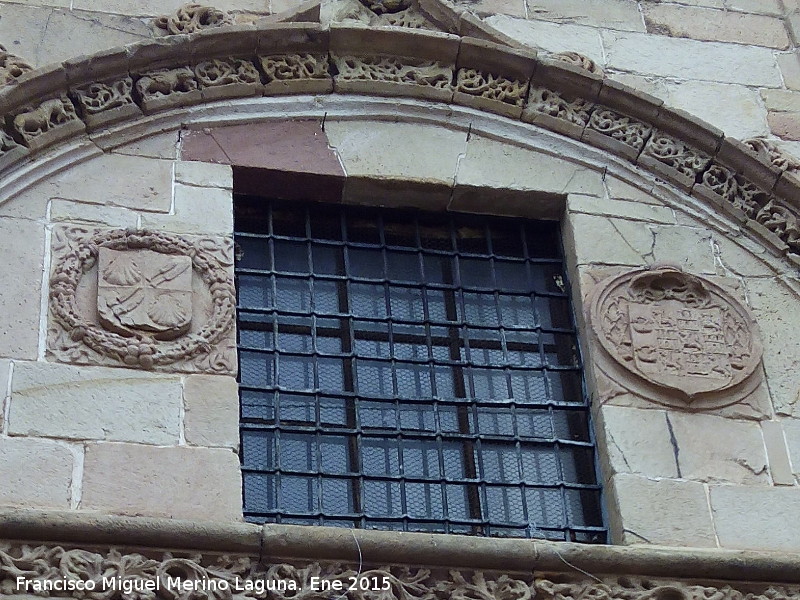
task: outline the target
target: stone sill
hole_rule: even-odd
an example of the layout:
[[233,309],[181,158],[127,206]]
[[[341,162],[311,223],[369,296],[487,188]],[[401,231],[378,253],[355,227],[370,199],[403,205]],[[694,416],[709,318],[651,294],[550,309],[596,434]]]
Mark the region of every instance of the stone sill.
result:
[[657,546],[606,546],[532,540],[486,538],[452,535],[341,529],[337,528],[270,524],[262,526],[242,523],[202,522],[154,518],[113,516],[90,513],[13,509],[0,511],[0,539],[4,542],[59,544],[72,547],[106,546],[186,551],[234,552],[258,557],[260,562],[274,563],[277,559],[344,562],[380,564],[404,564],[432,568],[456,567],[469,569],[532,573],[587,573],[609,575],[638,575],[669,578],[761,582],[800,583],[799,557],[785,553],[708,549],[692,549]]

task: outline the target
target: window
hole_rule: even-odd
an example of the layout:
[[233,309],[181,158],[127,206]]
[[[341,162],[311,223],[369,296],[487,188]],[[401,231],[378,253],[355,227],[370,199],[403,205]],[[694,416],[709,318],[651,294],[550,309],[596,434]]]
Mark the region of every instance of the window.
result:
[[239,195],[236,199],[236,225],[242,452],[245,516],[249,521],[292,523],[605,542],[588,416],[569,298],[565,287],[557,224],[446,213],[404,212],[318,204],[284,203]]

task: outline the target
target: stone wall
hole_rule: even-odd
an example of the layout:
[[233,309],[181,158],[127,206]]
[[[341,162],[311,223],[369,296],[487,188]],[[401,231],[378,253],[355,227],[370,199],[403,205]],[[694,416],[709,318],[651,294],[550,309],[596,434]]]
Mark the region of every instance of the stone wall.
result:
[[[7,284],[0,291],[0,382],[5,383],[0,448],[1,505],[236,522],[241,516],[235,365],[141,368],[76,351],[85,332],[53,332],[53,269],[75,250],[68,240],[104,231],[143,228],[213,248],[230,279],[233,181],[231,166],[189,150],[189,140],[211,134],[238,120],[267,121],[262,129],[249,131],[271,150],[259,154],[259,168],[310,172],[343,179],[343,201],[363,204],[381,193],[384,203],[562,219],[567,257],[582,334],[612,534],[616,543],[799,551],[800,403],[797,372],[798,266],[731,216],[644,171],[585,144],[473,109],[415,100],[380,101],[303,96],[301,100],[253,99],[147,117],[125,129],[72,141],[68,151],[41,156],[30,164],[26,181],[0,204],[0,238]],[[798,7],[767,1],[672,4],[640,1],[492,3],[487,0],[467,6],[510,38],[551,52],[580,51],[612,78],[645,90],[724,129],[730,136],[774,135],[783,148],[795,152],[800,73],[794,30]],[[594,357],[601,350],[585,314],[594,290],[611,276],[655,264],[670,264],[712,283],[752,312],[764,350],[748,393],[709,408],[670,406],[608,378]],[[158,35],[152,17],[177,5],[136,3],[134,16],[128,2],[74,2],[0,4],[0,40],[7,49],[39,65]],[[217,3],[242,23],[293,7],[254,2]]]

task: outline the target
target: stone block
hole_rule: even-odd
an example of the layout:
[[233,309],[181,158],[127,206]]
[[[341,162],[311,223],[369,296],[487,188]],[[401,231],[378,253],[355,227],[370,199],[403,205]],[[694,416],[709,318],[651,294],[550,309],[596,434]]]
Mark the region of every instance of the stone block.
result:
[[768,110],[775,112],[800,112],[800,92],[776,89],[765,89],[761,91],[761,95]]
[[676,442],[680,477],[703,482],[723,482],[739,484],[769,484],[769,477],[763,437],[757,423],[736,421],[706,414],[670,413],[669,418]]
[[787,140],[800,141],[800,112],[770,112],[767,116],[767,120],[772,133],[777,136]]
[[705,488],[702,483],[665,479],[655,480],[635,475],[620,474],[614,476],[608,489],[611,536],[614,542],[627,545],[644,543],[666,546],[693,547],[716,547],[716,540]]
[[794,419],[784,419],[780,421],[782,426],[789,455],[792,471],[795,477],[800,477],[800,420]]
[[770,475],[774,484],[779,485],[795,485],[795,480],[793,474],[786,443],[781,422],[777,421],[762,421],[761,426],[768,458]]
[[710,499],[714,523],[720,546],[724,548],[748,550],[761,550],[773,552],[800,552],[800,495],[797,488],[760,486],[726,486],[710,486]]
[[796,333],[800,328],[800,313],[797,309],[797,297],[787,285],[776,279],[752,278],[746,280],[747,296],[760,331],[763,345],[763,363],[775,412],[779,415],[800,417],[800,399],[798,395],[800,388],[797,381],[797,349]]
[[528,10],[531,19],[550,21],[560,24],[573,24],[599,28],[633,31],[645,31],[637,4],[621,0],[529,0],[528,5]]
[[411,180],[392,177],[352,176],[345,180],[341,197],[342,203],[371,206],[375,206],[376,197],[380,199],[380,206],[396,208],[407,208],[411,207],[425,210],[442,211],[446,209],[450,200],[452,191],[452,184],[431,179],[419,179]]
[[669,225],[652,227],[653,241],[651,252],[653,262],[665,262],[680,265],[682,269],[694,273],[716,274],[716,268],[710,230],[703,228],[693,228],[682,225],[669,226]]
[[763,15],[756,15],[723,10],[683,7],[670,4],[659,4],[643,3],[642,8],[648,32],[656,34],[710,41],[729,42],[781,49],[785,49],[790,42],[784,23],[780,18]]
[[664,206],[606,198],[574,194],[569,194],[567,208],[571,212],[595,215],[655,223],[672,224],[676,222],[673,210]]
[[179,377],[157,376],[146,372],[98,367],[77,367],[37,362],[16,362],[13,374],[9,434],[70,439],[126,441],[150,444],[175,444],[179,441],[180,421],[181,387]]
[[120,15],[67,9],[39,7],[28,4],[7,4],[3,4],[3,17],[0,21],[0,38],[6,46],[35,66],[41,66],[64,61],[80,55],[88,55],[128,43],[150,38],[154,34],[149,26],[142,20]]
[[359,176],[376,176],[434,183],[452,186],[456,173],[459,157],[464,151],[466,144],[466,133],[438,127],[421,128],[416,124],[379,121],[335,121],[327,120],[325,130],[330,146],[336,150],[348,177]]
[[662,410],[646,410],[617,406],[604,405],[598,409],[599,421],[599,439],[602,470],[606,479],[619,473],[639,474],[648,477],[664,477],[673,478],[678,476],[677,455],[672,439],[666,412]]
[[662,202],[653,196],[652,191],[652,183],[649,188],[642,188],[634,186],[609,174],[608,173],[604,179],[608,197],[612,199],[632,201],[641,204],[650,204],[664,206]]
[[[691,81],[665,82],[667,95],[665,99],[669,105],[682,109],[723,130],[728,136],[744,138],[765,134],[767,130],[765,109],[757,91],[743,85],[738,85]],[[723,97],[727,100],[724,103],[717,100]]]
[[232,189],[233,185],[232,170],[230,166],[210,163],[187,161],[179,161],[175,163],[175,180],[180,183],[200,187]]
[[708,42],[638,33],[602,31],[601,35],[606,53],[608,67],[645,75],[709,81],[768,87],[781,87],[781,78],[772,49],[717,42]]
[[744,235],[731,235],[715,234],[713,240],[717,259],[725,271],[739,276],[750,277],[762,277],[774,275],[774,271],[766,259],[768,254],[764,246]]
[[604,194],[602,173],[580,165],[572,164],[559,157],[539,151],[520,147],[476,135],[472,135],[466,145],[466,149],[458,164],[454,197],[459,197],[459,186],[471,186],[488,188],[494,190],[506,189],[524,191],[533,191],[556,195],[579,194],[600,196]]
[[171,205],[172,187],[172,161],[117,154],[105,154],[73,166],[47,181],[42,187],[42,192],[50,197],[89,203],[111,205],[146,211],[168,211]]
[[104,225],[123,228],[136,227],[138,219],[137,213],[125,208],[83,203],[66,200],[55,199],[51,201],[50,216],[51,222],[75,223],[98,225]]
[[240,521],[242,517],[241,477],[238,457],[232,450],[217,448],[159,447],[135,444],[101,442],[86,445],[81,508],[111,514],[188,519],[200,521]]
[[119,154],[129,155],[152,158],[169,159],[175,159],[177,155],[177,147],[180,137],[180,130],[175,130],[142,138],[113,148],[113,152]]
[[222,376],[198,375],[191,375],[185,378],[183,394],[185,410],[184,423],[186,442],[191,445],[227,447],[237,451],[239,444],[239,405],[238,386],[235,378]]
[[2,277],[4,284],[0,290],[0,356],[12,357],[18,359],[36,359],[38,349],[41,284],[42,280],[44,245],[44,226],[40,223],[25,219],[0,218],[0,254],[3,258]]
[[4,481],[0,489],[0,504],[9,507],[58,509],[65,510],[70,508],[73,467],[73,453],[66,444],[40,439],[2,437],[0,441],[0,480]]
[[800,90],[800,51],[796,51],[792,53],[778,54],[777,61],[786,87],[792,90]]
[[532,48],[537,48],[554,53],[570,51],[577,52],[593,60],[600,66],[605,66],[603,49],[598,30],[593,27],[579,25],[563,24],[545,21],[516,19],[508,16],[498,15],[486,18],[487,23],[516,41]]
[[642,266],[649,263],[644,256],[651,253],[655,236],[646,223],[607,218],[601,219],[596,216],[576,213],[566,215],[564,241],[566,251],[572,255],[577,265],[591,264],[610,265]]
[[233,234],[233,214],[232,193],[230,189],[206,187],[198,187],[176,183],[174,187],[174,214],[167,215],[161,214],[143,214],[141,220],[141,226],[146,229],[153,229],[174,232],[204,235],[208,234],[228,236]]
[[470,4],[470,11],[474,12],[479,15],[489,15],[502,14],[520,18],[526,18],[526,9],[525,2],[521,0],[479,0]]

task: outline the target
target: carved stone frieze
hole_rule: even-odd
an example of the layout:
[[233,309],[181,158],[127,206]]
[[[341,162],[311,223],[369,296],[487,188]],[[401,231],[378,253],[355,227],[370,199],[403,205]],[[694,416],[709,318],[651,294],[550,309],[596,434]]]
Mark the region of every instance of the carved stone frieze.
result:
[[96,82],[85,87],[74,90],[73,95],[82,117],[90,127],[95,127],[142,113],[133,98],[133,80],[129,77],[125,77],[118,80],[109,82]]
[[361,3],[374,13],[379,15],[387,13],[398,13],[411,7],[411,0],[360,0]]
[[754,219],[758,213],[770,200],[769,194],[731,170],[716,164],[712,164],[702,176],[702,184],[719,197],[727,204],[747,218]]
[[643,150],[640,157],[640,162],[658,167],[664,165],[676,171],[683,176],[687,188],[691,188],[699,176],[706,168],[711,161],[711,157],[691,147],[679,140],[663,132],[654,129]]
[[66,95],[46,100],[36,106],[28,107],[13,118],[12,126],[17,135],[30,147],[38,146],[39,138],[56,138],[65,137],[85,128],[78,117],[74,106]]
[[31,65],[19,57],[11,53],[2,45],[0,45],[0,86],[6,85],[15,81],[25,73],[34,70]]
[[235,314],[235,296],[231,272],[232,248],[229,239],[191,239],[159,232],[124,230],[91,230],[83,228],[61,228],[54,231],[53,261],[49,300],[51,319],[48,341],[49,355],[63,362],[139,367],[148,369],[166,367],[173,371],[231,373],[236,371],[234,330]]
[[268,93],[272,91],[281,91],[281,86],[290,86],[294,81],[295,90],[297,82],[305,82],[306,87],[312,88],[307,91],[312,91],[314,87],[324,83],[326,87],[331,80],[328,58],[324,55],[318,55],[307,53],[299,53],[297,54],[273,55],[259,57],[259,59],[265,78],[265,86]]
[[763,137],[754,137],[742,141],[744,144],[754,151],[754,153],[766,160],[776,167],[783,171],[787,171],[791,173],[800,173],[800,159],[794,157],[786,153],[773,142]]
[[174,69],[163,69],[149,72],[142,75],[136,82],[135,87],[144,109],[148,111],[155,110],[168,105],[179,105],[199,101],[201,97],[198,83],[192,70],[186,66]]
[[211,28],[233,24],[233,17],[226,12],[210,6],[204,6],[199,4],[189,3],[180,7],[174,15],[165,15],[157,18],[154,22],[154,27],[159,31],[167,35],[187,34]]
[[252,62],[234,58],[214,59],[198,63],[194,69],[195,75],[205,97],[214,97],[252,95],[261,89],[261,80],[259,72]]
[[255,557],[241,554],[175,553],[141,550],[133,553],[111,548],[73,548],[46,544],[35,546],[6,544],[0,545],[0,593],[9,596],[144,600],[227,600],[236,599],[307,600],[368,600],[586,600],[795,600],[800,594],[800,586],[786,584],[663,579],[624,575],[586,577],[572,574],[534,572],[535,563],[527,573],[448,568],[430,568],[407,565],[360,565],[337,562],[272,560],[262,563]]
[[649,400],[674,407],[704,409],[730,405],[749,395],[760,381],[758,368],[762,350],[753,317],[741,303],[721,287],[704,278],[686,273],[675,267],[666,266],[629,271],[602,281],[593,291],[588,310],[592,331],[603,352],[597,363],[603,372],[627,389]]
[[591,59],[579,53],[570,51],[553,54],[552,58],[575,66],[597,75],[604,76],[604,70]]
[[592,113],[589,121],[588,128],[611,138],[631,148],[637,153],[641,151],[651,132],[652,127],[645,123],[603,107],[597,107]]
[[564,99],[561,93],[542,88],[531,87],[528,96],[528,101],[525,109],[526,113],[536,112],[569,122],[582,128],[588,124],[594,104],[581,98],[570,101]]
[[780,205],[773,199],[758,211],[754,219],[777,237],[789,247],[789,252],[796,254],[800,254],[800,218],[786,207]]
[[351,56],[335,56],[334,60],[338,71],[337,80],[351,80],[378,81],[425,86],[440,89],[450,89],[453,75],[453,68],[435,61],[427,61],[394,57],[374,56],[359,57]]
[[458,71],[456,83],[456,90],[463,93],[519,107],[523,105],[527,89],[527,82],[523,82],[469,68],[463,68]]

